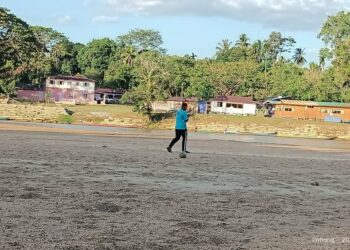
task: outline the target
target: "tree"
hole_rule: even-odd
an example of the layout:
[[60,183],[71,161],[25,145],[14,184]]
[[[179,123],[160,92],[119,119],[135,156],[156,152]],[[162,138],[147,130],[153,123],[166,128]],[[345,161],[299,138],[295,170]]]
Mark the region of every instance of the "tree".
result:
[[164,43],[163,42],[160,32],[152,30],[153,29],[134,29],[130,31],[126,35],[122,35],[117,38],[117,43],[121,45],[122,46],[131,46],[135,48],[139,53],[145,51],[157,51],[165,54],[166,50],[160,46]]
[[329,16],[327,20],[323,25],[318,37],[322,39],[326,44],[331,46],[331,48],[336,49],[341,43],[343,41],[349,38],[350,38],[350,13],[348,12],[342,11],[333,16]]
[[134,106],[134,111],[140,112],[148,117],[151,122],[152,118],[152,103],[158,100],[163,100],[169,96],[169,73],[165,69],[163,57],[159,53],[155,52],[146,52],[141,55],[137,59],[135,63],[135,77],[138,85],[134,87],[125,94],[123,95],[122,100],[123,103],[127,103],[131,101]]
[[325,67],[326,62],[332,58],[332,52],[327,48],[321,48],[319,52],[319,65],[321,69],[324,69]]
[[136,50],[133,46],[129,45],[128,45],[124,47],[123,46],[121,53],[121,57],[124,63],[131,67],[133,66],[133,62],[136,57],[138,54]]
[[253,57],[254,55],[256,61],[259,63],[263,62],[264,58],[265,58],[266,48],[265,44],[260,40],[258,40],[252,44],[253,53]]
[[236,42],[236,46],[241,47],[248,47],[250,45],[248,36],[246,36],[248,35],[244,33],[240,35],[238,40]]
[[232,42],[227,39],[224,39],[220,42],[219,42],[216,48],[216,59],[220,61],[228,61],[232,44]]
[[85,75],[94,79],[97,80],[98,84],[102,85],[103,83],[104,75],[109,65],[111,59],[114,55],[116,51],[117,46],[115,42],[108,38],[104,38],[100,39],[95,39],[90,42],[78,52],[77,58],[78,64],[81,69],[81,72]]
[[30,68],[31,59],[39,53],[40,49],[40,45],[28,24],[9,12],[9,10],[0,7],[0,91],[8,95],[14,92],[16,82],[23,72]]
[[281,33],[279,32],[272,32],[269,36],[269,37],[265,42],[267,50],[267,52],[272,59],[276,62],[278,58],[282,53],[286,52],[290,52],[291,47],[293,47],[295,43],[295,40],[291,37],[283,37]]
[[296,48],[293,56],[292,57],[293,61],[298,65],[304,65],[307,61],[304,56],[305,56],[305,49],[297,48]]

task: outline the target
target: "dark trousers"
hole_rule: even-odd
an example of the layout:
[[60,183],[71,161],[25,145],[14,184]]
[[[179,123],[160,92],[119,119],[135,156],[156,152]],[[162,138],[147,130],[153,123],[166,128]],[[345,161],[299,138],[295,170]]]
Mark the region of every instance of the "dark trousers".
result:
[[175,137],[171,142],[169,146],[169,148],[172,148],[177,141],[182,137],[182,151],[185,151],[186,150],[187,136],[187,129],[183,130],[176,129],[175,132]]

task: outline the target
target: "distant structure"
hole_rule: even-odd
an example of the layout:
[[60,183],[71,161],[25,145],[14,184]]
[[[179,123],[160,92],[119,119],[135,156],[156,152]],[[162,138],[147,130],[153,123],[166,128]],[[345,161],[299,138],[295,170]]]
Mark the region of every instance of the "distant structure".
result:
[[256,115],[257,107],[258,103],[254,101],[251,97],[231,96],[219,96],[210,101],[210,108],[207,108],[213,113],[217,113],[235,115]]
[[45,84],[44,88],[39,90],[27,88],[17,89],[17,98],[21,100],[34,101],[45,101],[57,103],[72,104],[94,104],[95,81],[88,78],[82,75],[69,76],[65,75],[54,75],[48,77]]
[[45,93],[48,100],[56,103],[79,104],[93,104],[94,102],[95,81],[88,78],[82,75],[71,76],[59,75],[54,76],[49,76],[46,81],[46,86]]
[[102,88],[96,88],[94,98],[97,104],[115,104],[120,103],[120,100],[125,91],[124,89],[120,89]]
[[153,103],[152,104],[152,109],[159,112],[163,112],[174,111],[180,108],[182,103],[186,103],[188,106],[188,110],[196,112],[197,108],[198,98],[194,97],[187,98],[177,97],[171,97],[164,101],[157,101]]
[[271,103],[274,107],[274,117],[285,118],[290,118],[308,120],[319,120],[337,122],[350,122],[350,103],[330,102],[301,101],[297,100],[281,100],[279,101],[272,101]]

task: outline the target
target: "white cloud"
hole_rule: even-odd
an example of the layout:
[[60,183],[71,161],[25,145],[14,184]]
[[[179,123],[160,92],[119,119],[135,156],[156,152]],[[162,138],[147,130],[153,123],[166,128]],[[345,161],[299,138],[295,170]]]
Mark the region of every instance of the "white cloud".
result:
[[69,15],[64,15],[66,16],[58,17],[57,16],[56,20],[58,24],[63,24],[61,25],[69,23],[72,21],[72,17]]
[[94,1],[96,5],[103,8],[107,14],[120,16],[127,15],[142,15],[165,16],[218,16],[251,23],[258,23],[265,27],[269,27],[278,28],[286,30],[318,30],[327,17],[327,15],[334,14],[341,10],[350,10],[350,0],[84,0],[90,2]]
[[95,23],[113,23],[118,21],[119,19],[118,17],[114,16],[95,16],[92,18],[92,22]]

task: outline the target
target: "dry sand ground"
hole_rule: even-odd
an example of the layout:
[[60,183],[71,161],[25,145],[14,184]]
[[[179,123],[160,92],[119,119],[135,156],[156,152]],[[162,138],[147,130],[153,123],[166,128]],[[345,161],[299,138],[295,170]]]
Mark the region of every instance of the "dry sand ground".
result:
[[[350,249],[350,174],[350,148],[340,151],[314,148],[310,150],[284,145],[212,140],[190,140],[189,147],[193,152],[187,159],[179,159],[177,153],[169,154],[164,149],[169,141],[164,139],[116,137],[76,134],[1,130],[0,138],[0,249]],[[317,181],[319,186],[310,185]]]

